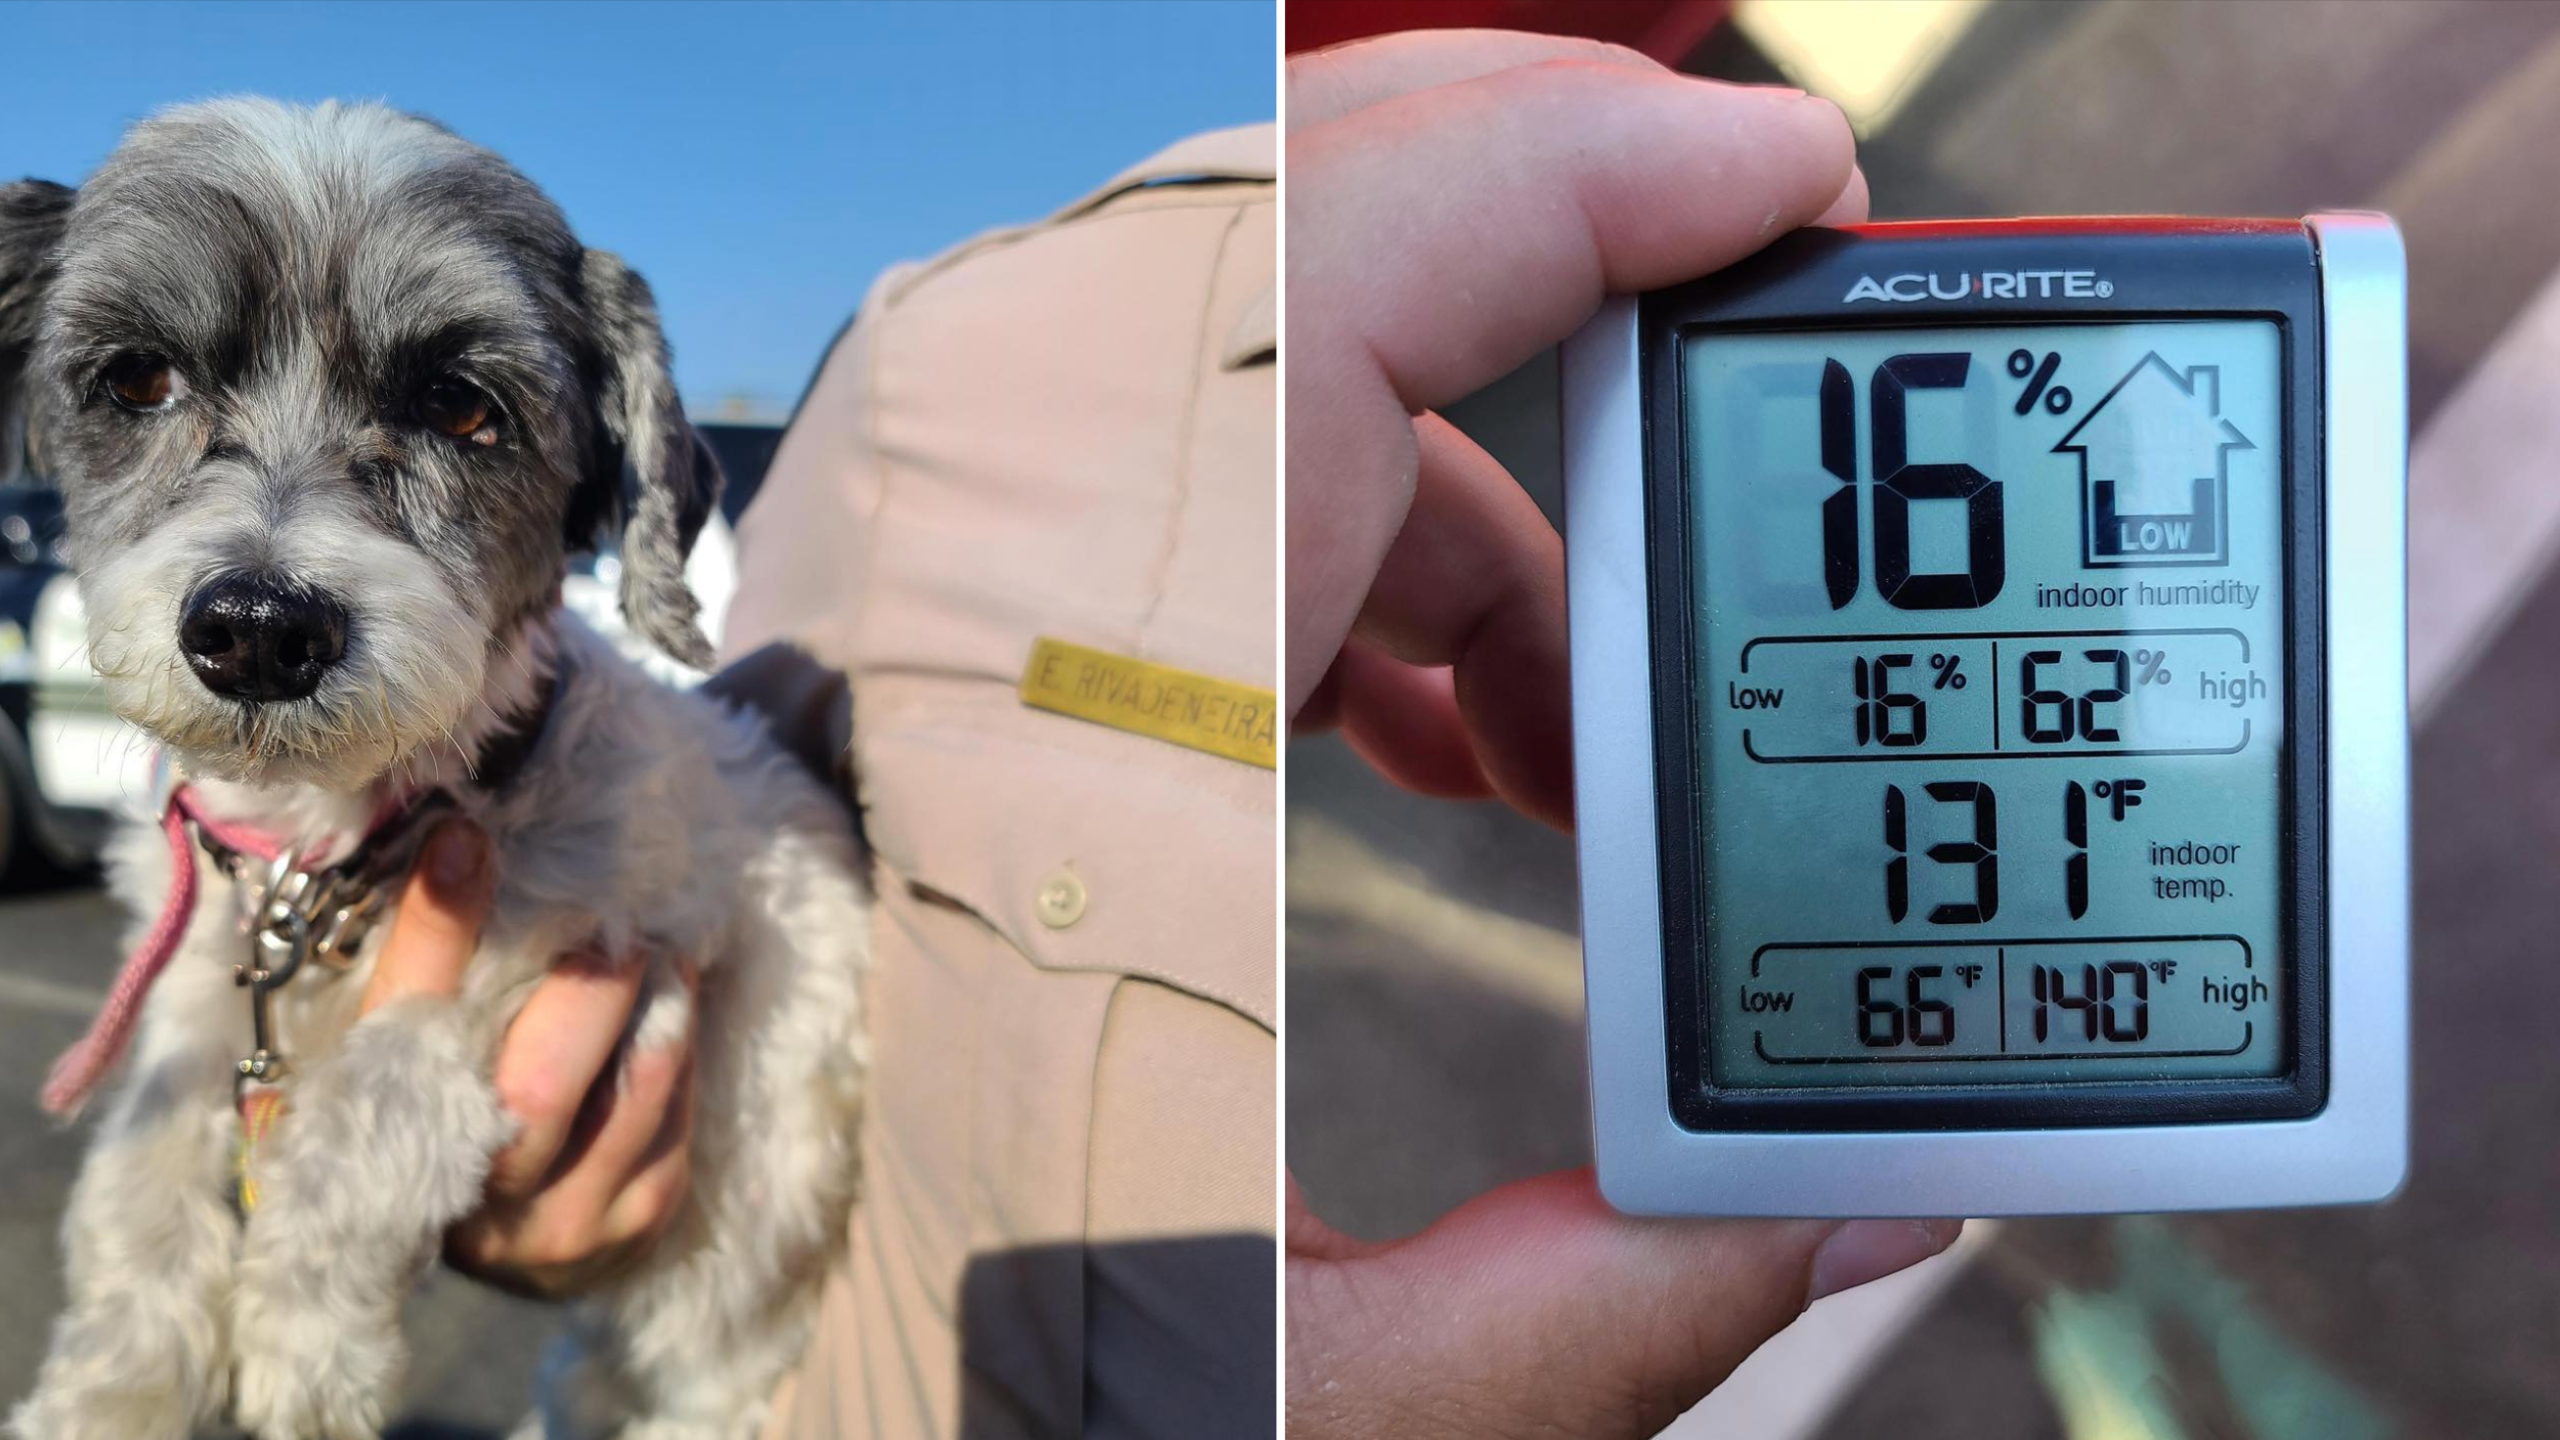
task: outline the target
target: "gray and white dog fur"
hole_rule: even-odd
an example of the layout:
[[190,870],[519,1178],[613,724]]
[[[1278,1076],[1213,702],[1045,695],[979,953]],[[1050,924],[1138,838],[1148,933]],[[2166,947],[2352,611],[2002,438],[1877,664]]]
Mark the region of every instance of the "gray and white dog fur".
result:
[[[248,1008],[230,973],[243,948],[225,878],[198,855],[202,901],[108,1088],[64,1226],[70,1305],[13,1431],[27,1440],[178,1440],[228,1414],[263,1440],[360,1440],[378,1434],[403,1368],[398,1310],[451,1223],[480,1203],[491,1156],[515,1131],[491,1077],[497,1040],[555,958],[583,950],[647,969],[625,1054],[693,1033],[696,1105],[687,1199],[645,1259],[585,1303],[586,1394],[616,1406],[600,1428],[630,1440],[752,1436],[774,1383],[796,1354],[855,1190],[868,896],[843,808],[748,717],[656,682],[557,607],[567,556],[600,527],[619,526],[625,616],[679,659],[708,659],[682,569],[719,477],[679,406],[649,289],[613,255],[581,246],[552,202],[500,158],[428,122],[371,103],[300,108],[237,98],[175,109],[141,123],[85,186],[0,185],[0,439],[17,430],[65,494],[70,554],[89,616],[91,654],[116,710],[156,737],[214,815],[302,839],[359,830],[385,794],[443,786],[493,839],[496,905],[457,999],[410,997],[355,1016],[387,919],[345,976],[305,973],[279,996],[291,1111],[255,1160],[260,1199],[245,1226],[231,1206],[234,1062],[249,1048]],[[252,703],[208,689],[180,653],[180,610],[208,577],[246,571],[332,598],[345,610],[344,652],[306,697]],[[117,892],[147,921],[171,879],[165,839],[136,824],[111,855]],[[533,716],[552,673],[564,677],[524,769],[494,792],[470,783],[483,744]],[[420,386],[459,378],[491,402],[491,433],[460,438],[418,422]],[[154,409],[115,403],[103,378],[138,354],[167,362],[170,398]],[[699,965],[698,998],[677,979],[680,959]]]

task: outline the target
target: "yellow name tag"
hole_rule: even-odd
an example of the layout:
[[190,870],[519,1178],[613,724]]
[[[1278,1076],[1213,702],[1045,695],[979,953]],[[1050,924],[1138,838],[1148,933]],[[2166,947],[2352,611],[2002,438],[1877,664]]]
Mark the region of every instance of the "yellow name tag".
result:
[[1272,691],[1043,637],[1036,640],[1018,688],[1022,701],[1029,705],[1270,769],[1276,769],[1279,705]]

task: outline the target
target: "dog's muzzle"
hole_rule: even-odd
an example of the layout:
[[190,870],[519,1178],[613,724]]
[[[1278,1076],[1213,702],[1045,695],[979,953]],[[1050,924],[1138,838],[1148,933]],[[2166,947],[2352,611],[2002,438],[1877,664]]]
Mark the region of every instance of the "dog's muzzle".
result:
[[179,643],[193,672],[208,689],[227,698],[263,702],[301,699],[314,693],[324,673],[344,655],[348,620],[344,608],[327,595],[264,575],[236,572],[213,577],[186,599],[179,626]]

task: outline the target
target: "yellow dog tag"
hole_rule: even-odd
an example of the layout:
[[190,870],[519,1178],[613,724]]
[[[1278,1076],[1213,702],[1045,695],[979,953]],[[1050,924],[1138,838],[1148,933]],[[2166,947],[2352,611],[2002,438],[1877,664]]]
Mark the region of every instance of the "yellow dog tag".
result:
[[235,1162],[238,1207],[244,1216],[255,1209],[258,1202],[258,1189],[251,1169],[254,1148],[269,1138],[285,1110],[285,1093],[280,1089],[260,1085],[243,1092],[235,1101],[240,1120]]

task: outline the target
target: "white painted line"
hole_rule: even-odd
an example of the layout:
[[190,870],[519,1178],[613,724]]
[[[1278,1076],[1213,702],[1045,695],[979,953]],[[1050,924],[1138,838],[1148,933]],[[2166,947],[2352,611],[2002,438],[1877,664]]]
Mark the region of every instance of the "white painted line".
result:
[[1288,817],[1289,911],[1294,915],[1343,919],[1412,941],[1417,952],[1465,958],[1465,973],[1472,983],[1488,985],[1580,1029],[1583,1011],[1581,954],[1576,936],[1448,894],[1435,886],[1419,867],[1375,847],[1336,819],[1313,811]]
[[2560,484],[2554,484],[2553,458],[2560,451],[2560,275],[2547,282],[2435,415],[2412,448],[2409,490],[2409,660],[2412,716],[2422,724],[2434,703],[2505,627],[2560,548]]

